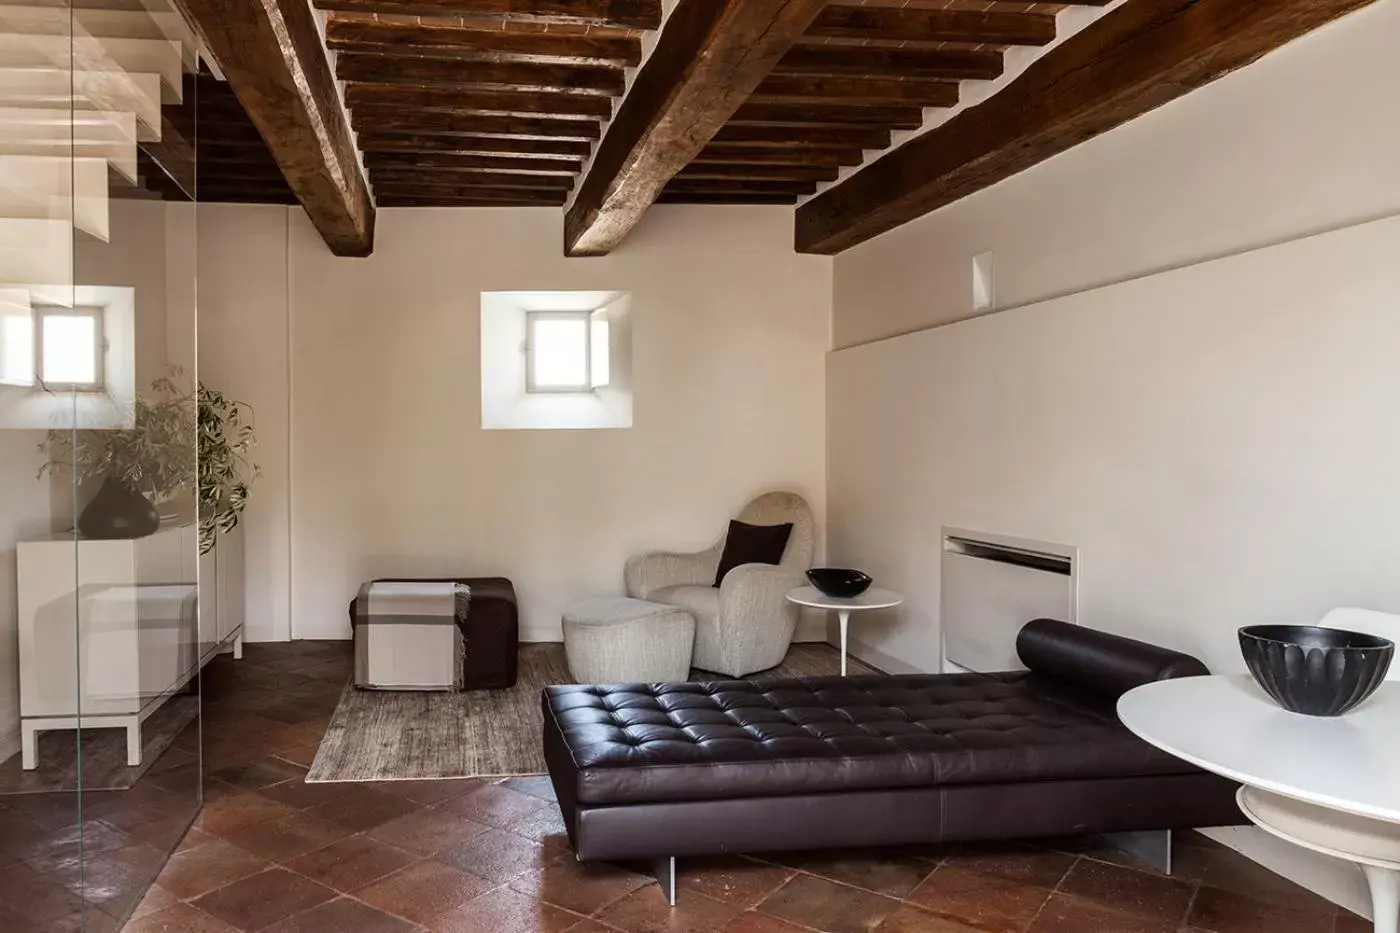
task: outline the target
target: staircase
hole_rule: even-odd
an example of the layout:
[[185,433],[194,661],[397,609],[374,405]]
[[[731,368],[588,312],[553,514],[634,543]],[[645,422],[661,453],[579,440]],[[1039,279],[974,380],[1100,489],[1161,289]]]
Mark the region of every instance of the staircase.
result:
[[115,194],[134,194],[141,178],[137,157],[145,153],[160,165],[170,152],[189,153],[192,173],[192,149],[164,115],[184,102],[185,76],[197,70],[197,42],[181,16],[162,0],[76,0],[75,9],[49,0],[0,1],[0,286],[12,307],[19,292],[37,287],[73,285],[73,240],[77,235],[109,240],[109,199]]

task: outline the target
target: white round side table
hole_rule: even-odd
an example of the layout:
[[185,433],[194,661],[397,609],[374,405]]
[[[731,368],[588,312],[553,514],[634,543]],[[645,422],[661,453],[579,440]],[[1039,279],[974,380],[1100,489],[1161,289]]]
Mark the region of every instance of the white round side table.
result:
[[1243,814],[1262,829],[1295,844],[1354,862],[1362,868],[1370,887],[1376,933],[1396,933],[1400,926],[1400,742],[1396,738],[1400,720],[1400,682],[1384,682],[1375,695],[1345,717],[1321,718],[1292,713],[1279,707],[1247,675],[1182,678],[1157,682],[1131,690],[1119,700],[1118,713],[1125,726],[1145,741],[1188,762],[1243,784],[1237,796]]
[[892,591],[872,588],[853,598],[844,599],[827,596],[812,586],[803,586],[790,591],[785,595],[789,601],[802,606],[813,608],[836,611],[838,615],[840,631],[841,676],[847,676],[847,646],[849,621],[852,612],[890,608],[897,606],[902,603],[904,597]]

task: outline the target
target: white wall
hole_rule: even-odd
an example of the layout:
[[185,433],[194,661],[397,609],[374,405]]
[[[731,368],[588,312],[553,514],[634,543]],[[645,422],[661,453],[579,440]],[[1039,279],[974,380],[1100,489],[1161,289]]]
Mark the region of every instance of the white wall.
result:
[[1400,73],[1394,38],[1400,34],[1400,1],[1382,0],[1369,8],[1338,21],[1209,86],[1002,183],[841,254],[835,268],[834,346],[845,347],[971,316],[971,256],[988,249],[996,250],[998,306],[1016,306],[1400,211],[1400,120],[1391,119]]
[[198,218],[199,374],[202,383],[250,406],[258,444],[249,457],[262,472],[252,487],[249,507],[241,521],[245,534],[245,638],[250,641],[281,641],[291,639],[290,592],[290,434],[288,334],[288,209],[269,205],[200,205]]
[[[1208,87],[1014,178],[837,257],[834,277],[835,352],[829,359],[829,549],[833,562],[859,564],[911,597],[902,609],[856,629],[857,652],[930,670],[939,665],[938,568],[941,525],[1075,544],[1081,549],[1080,622],[1196,652],[1217,670],[1241,670],[1234,628],[1257,621],[1315,622],[1329,607],[1352,604],[1399,611],[1400,425],[1393,413],[1399,393],[1400,218],[1400,188],[1400,123],[1374,116],[1391,108],[1400,73],[1392,42],[1400,30],[1400,0],[1385,0]],[[1359,875],[1353,868],[1254,841],[1250,853],[1352,907],[1363,905]],[[999,304],[1017,309],[950,324],[971,315],[971,256],[996,250]]]
[[[374,255],[365,261],[333,258],[301,214],[273,208],[206,207],[200,229],[201,372],[257,406],[264,473],[249,510],[248,553],[286,554],[274,531],[285,503],[290,507],[290,576],[249,570],[250,603],[290,605],[292,633],[299,638],[348,636],[346,606],[361,581],[384,574],[502,574],[515,580],[521,602],[523,638],[556,640],[562,606],[584,593],[620,591],[624,559],[640,548],[706,546],[722,532],[726,518],[754,493],[777,487],[801,490],[824,515],[825,466],[824,357],[830,338],[831,260],[792,253],[790,209],[667,207],[654,210],[622,248],[606,259],[564,259],[561,215],[551,209],[381,210]],[[479,313],[481,291],[556,290],[630,291],[633,329],[634,427],[618,431],[481,431]],[[290,375],[289,484],[277,489],[266,446],[272,433],[261,420],[286,405],[276,369],[285,358]],[[290,237],[289,271],[272,261],[278,235]],[[275,637],[274,625],[253,636]]]

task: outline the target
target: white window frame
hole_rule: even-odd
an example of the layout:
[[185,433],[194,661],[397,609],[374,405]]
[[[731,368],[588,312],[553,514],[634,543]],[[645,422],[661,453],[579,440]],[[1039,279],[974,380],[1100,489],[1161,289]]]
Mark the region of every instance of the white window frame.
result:
[[[530,394],[592,394],[595,390],[592,381],[592,332],[590,311],[527,311],[526,317],[525,368],[526,392]],[[536,386],[534,379],[534,338],[536,321],[562,320],[581,321],[584,325],[585,338],[584,349],[584,381],[576,386]]]
[[[107,344],[104,329],[104,312],[102,308],[82,306],[71,308],[53,305],[35,305],[32,310],[33,320],[35,386],[51,392],[102,393],[106,391],[105,360]],[[94,320],[94,381],[78,383],[50,381],[44,375],[44,320],[49,317],[85,317]]]

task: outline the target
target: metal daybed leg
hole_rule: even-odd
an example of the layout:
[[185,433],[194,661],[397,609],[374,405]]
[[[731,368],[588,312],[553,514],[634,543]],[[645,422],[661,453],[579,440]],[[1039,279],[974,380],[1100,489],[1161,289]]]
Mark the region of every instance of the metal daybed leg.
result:
[[1139,831],[1103,834],[1103,838],[1114,847],[1146,863],[1167,875],[1172,874],[1172,831]]
[[676,857],[668,857],[654,860],[652,864],[653,872],[663,892],[669,906],[675,907],[677,898]]

